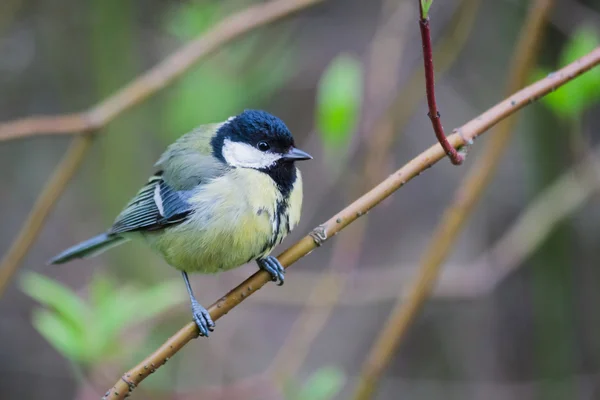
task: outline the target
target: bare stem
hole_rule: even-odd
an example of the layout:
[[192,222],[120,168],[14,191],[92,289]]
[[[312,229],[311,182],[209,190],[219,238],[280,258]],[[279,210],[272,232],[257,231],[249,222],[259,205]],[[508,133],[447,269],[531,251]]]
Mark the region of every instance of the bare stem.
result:
[[461,165],[464,159],[448,141],[442,125],[439,111],[437,105],[435,94],[435,82],[434,75],[433,54],[430,31],[429,18],[424,18],[421,0],[417,0],[419,4],[420,17],[419,21],[422,43],[425,78],[426,94],[428,106],[428,115],[432,123],[433,129],[438,140],[444,150],[454,165]]
[[[406,302],[399,300],[396,305],[363,365],[361,376],[353,399],[364,400],[371,398],[378,382],[411,324],[431,292],[439,275],[441,265],[448,255],[461,230],[491,179],[509,142],[516,121],[516,117],[509,117],[499,124],[496,133],[487,144],[482,155],[471,169],[456,192],[454,202],[448,207],[425,252],[416,278],[412,286]],[[546,19],[551,7],[551,0],[537,0],[531,8],[513,59],[508,88],[508,94],[513,92],[524,85],[533,66],[541,38]]]
[[[278,256],[279,261],[286,268],[311,252],[358,218],[376,206],[409,181],[429,168],[444,157],[445,153],[441,146],[437,144],[424,151],[375,187],[321,225],[317,227],[310,233]],[[522,108],[577,77],[600,63],[600,47],[549,76],[519,91],[456,130],[456,133],[447,138],[454,147],[465,145],[502,120],[513,114]],[[186,345],[190,341],[198,336],[197,328],[194,322],[190,322],[139,364],[125,373],[105,395],[105,399],[122,399],[141,382]],[[271,280],[269,274],[259,270],[208,308],[209,313],[214,321],[218,320]]]

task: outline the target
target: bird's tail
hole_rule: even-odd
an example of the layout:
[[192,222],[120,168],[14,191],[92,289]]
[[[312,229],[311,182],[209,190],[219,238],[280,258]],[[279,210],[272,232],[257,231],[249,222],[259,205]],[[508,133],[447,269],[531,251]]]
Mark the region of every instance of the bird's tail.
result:
[[48,264],[62,264],[77,258],[82,258],[91,257],[101,253],[127,240],[127,239],[120,236],[110,235],[103,233],[73,246],[60,253],[49,261]]

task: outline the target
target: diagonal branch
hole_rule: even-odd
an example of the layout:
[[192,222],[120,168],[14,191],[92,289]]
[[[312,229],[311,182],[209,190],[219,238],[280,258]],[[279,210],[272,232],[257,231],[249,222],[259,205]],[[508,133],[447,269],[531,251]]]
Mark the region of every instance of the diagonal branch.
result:
[[[192,66],[224,45],[259,27],[324,0],[276,0],[270,2],[253,6],[245,10],[226,18],[213,29],[184,46],[169,57],[122,89],[87,112],[57,116],[32,117],[0,124],[0,141],[34,135],[68,133],[73,134],[92,133],[107,124],[121,113],[142,102],[173,81]],[[0,296],[19,267],[23,258],[39,234],[44,222],[75,172],[90,147],[91,137],[86,136],[85,140],[78,140],[65,155],[54,173],[53,177],[38,198],[26,221],[0,264]]]
[[[295,244],[279,255],[278,259],[286,268],[311,252],[358,218],[366,213],[407,183],[443,158],[445,154],[441,146],[437,144],[424,151],[361,197],[314,230]],[[600,63],[600,46],[590,53],[543,79],[517,92],[456,130],[456,133],[447,138],[454,148],[464,146],[496,124],[522,108],[577,77]],[[169,339],[143,361],[124,374],[106,394],[104,399],[122,399],[147,377],[186,345],[190,341],[198,336],[197,328],[194,322],[190,322]],[[216,321],[226,314],[248,297],[270,281],[269,273],[259,270],[208,308],[211,318]]]
[[206,57],[228,43],[261,26],[266,25],[324,0],[275,0],[269,2],[256,4],[223,20],[208,32],[191,41],[154,67],[105,100],[85,112],[60,116],[46,116],[30,117],[0,124],[0,141],[28,136],[47,134],[78,134],[99,129],[125,111],[142,102],[169,84],[201,59]]
[[[491,179],[512,136],[516,120],[514,116],[504,120],[498,125],[497,132],[486,145],[477,163],[472,167],[455,194],[455,200],[447,209],[434,233],[424,254],[417,276],[406,301],[399,299],[363,365],[361,376],[353,398],[357,400],[365,400],[371,398],[378,381],[389,363],[406,332],[432,290],[439,274],[441,265],[448,255],[461,230]],[[534,64],[547,17],[551,8],[552,0],[536,0],[530,9],[513,60],[508,86],[508,94],[513,92],[524,85]]]
[[0,298],[4,292],[9,282],[17,270],[28,250],[34,242],[53,206],[57,202],[67,185],[78,169],[84,159],[85,155],[91,146],[93,138],[91,135],[83,135],[73,139],[73,140],[63,159],[54,171],[52,176],[43,189],[21,229],[18,235],[5,255],[0,262]]

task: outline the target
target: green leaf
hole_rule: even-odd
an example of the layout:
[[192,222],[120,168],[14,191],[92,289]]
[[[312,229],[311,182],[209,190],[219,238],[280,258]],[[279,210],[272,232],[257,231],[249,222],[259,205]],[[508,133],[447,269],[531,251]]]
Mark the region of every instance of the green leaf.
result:
[[67,358],[77,361],[82,361],[85,357],[83,353],[83,337],[80,331],[73,328],[71,324],[63,319],[59,316],[49,311],[41,309],[35,309],[33,312],[32,321],[33,325],[36,329],[53,347]]
[[[584,111],[593,104],[600,99],[600,69],[594,68],[559,88],[554,92],[549,94],[542,99],[543,104],[547,106],[558,116],[565,119],[578,119]],[[598,32],[591,26],[583,26],[574,33],[569,42],[562,51],[560,58],[560,65],[564,66],[572,62],[590,52],[600,44],[600,37]],[[548,74],[538,70],[537,77],[542,77]]]
[[421,5],[423,13],[423,18],[427,19],[428,17],[429,10],[433,2],[433,0],[421,0]]
[[186,294],[179,280],[174,280],[144,289],[121,288],[113,297],[113,301],[105,303],[103,307],[98,310],[98,325],[97,330],[105,337],[115,337],[121,331],[128,326],[153,318],[172,307],[185,301]]
[[147,320],[156,316],[177,304],[184,302],[187,297],[179,279],[143,289],[136,289],[124,287],[117,288],[111,280],[101,275],[95,275],[90,284],[89,291],[92,307],[88,307],[84,302],[69,289],[48,278],[35,273],[28,273],[21,281],[22,289],[30,296],[53,309],[52,311],[44,310],[35,310],[33,317],[33,323],[37,330],[64,356],[81,363],[89,364],[104,360],[119,353],[121,347],[119,335],[128,326]]
[[345,377],[342,371],[336,368],[330,367],[326,367],[318,370],[312,375],[304,385],[297,397],[297,399],[325,400],[331,399],[341,391],[345,382]]
[[363,84],[361,62],[348,54],[343,54],[336,57],[330,64],[320,79],[317,96],[317,109],[316,122],[325,146],[330,149],[335,149],[349,142],[351,133],[356,129],[361,103]]
[[63,317],[64,320],[71,324],[72,327],[80,332],[84,331],[90,312],[89,308],[77,294],[69,288],[55,281],[40,274],[29,272],[22,277],[20,282],[22,290],[29,296],[41,303],[54,310]]

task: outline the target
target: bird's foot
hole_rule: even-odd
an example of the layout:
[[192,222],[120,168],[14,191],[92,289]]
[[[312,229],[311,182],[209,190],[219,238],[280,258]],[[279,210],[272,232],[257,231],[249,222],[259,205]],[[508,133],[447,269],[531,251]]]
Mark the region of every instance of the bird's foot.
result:
[[192,301],[191,307],[192,309],[193,319],[197,326],[200,332],[200,336],[204,336],[208,337],[210,332],[214,331],[215,325],[206,309],[196,301]]
[[278,287],[284,285],[284,279],[285,269],[278,260],[278,259],[273,256],[268,256],[264,258],[257,261],[259,268],[264,270],[268,272],[271,276],[273,281],[277,282]]

